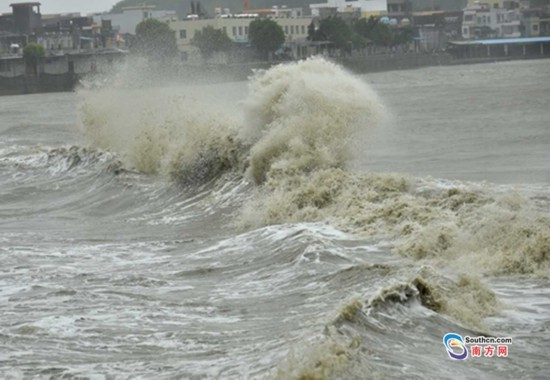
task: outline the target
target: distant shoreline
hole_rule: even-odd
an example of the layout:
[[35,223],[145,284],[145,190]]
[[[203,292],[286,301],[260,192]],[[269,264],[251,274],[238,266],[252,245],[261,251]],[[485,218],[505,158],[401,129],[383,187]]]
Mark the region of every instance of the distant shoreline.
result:
[[[550,58],[546,56],[509,57],[486,58],[454,59],[449,53],[436,53],[432,54],[387,54],[347,57],[341,58],[328,58],[357,74],[407,70],[429,67],[491,63],[522,60],[545,59]],[[256,70],[266,69],[285,62],[249,62],[251,63],[228,64],[207,64],[199,66],[182,66],[169,77],[171,83],[175,79],[185,83],[202,83],[206,77],[208,83],[212,83],[242,80],[246,80]],[[42,74],[37,77],[25,75],[14,77],[6,77],[0,76],[0,96],[18,95],[74,91],[87,75],[77,75],[73,73],[63,74]]]

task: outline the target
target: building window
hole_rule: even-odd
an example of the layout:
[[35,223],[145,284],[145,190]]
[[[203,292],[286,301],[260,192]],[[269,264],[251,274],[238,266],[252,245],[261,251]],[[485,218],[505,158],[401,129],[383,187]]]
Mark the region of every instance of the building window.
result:
[[237,27],[235,26],[232,27],[232,32],[233,36],[236,36],[237,34]]
[[226,26],[223,26],[223,30],[224,34],[228,35],[227,34],[227,30]]
[[186,30],[180,30],[180,39],[186,39],[187,37]]
[[243,35],[243,30],[242,26],[239,26],[238,29],[240,37],[241,36]]
[[290,26],[290,34],[294,34],[294,26],[292,26],[294,25]]
[[469,22],[473,21],[473,15],[465,15],[464,17],[464,21]]
[[537,32],[539,29],[538,25],[533,25],[532,28],[533,31]]
[[249,27],[247,26],[244,27],[245,35],[249,35],[248,34]]
[[305,25],[302,25],[301,28],[301,34],[305,35],[306,33],[306,29]]
[[288,34],[289,32],[288,24],[287,26],[286,24],[284,28],[285,34]]

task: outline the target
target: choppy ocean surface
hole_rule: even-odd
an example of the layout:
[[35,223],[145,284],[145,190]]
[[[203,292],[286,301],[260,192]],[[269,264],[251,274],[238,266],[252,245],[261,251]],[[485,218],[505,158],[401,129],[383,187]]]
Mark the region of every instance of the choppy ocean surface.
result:
[[[101,88],[73,92],[0,98],[0,379],[361,379],[548,378],[550,335],[550,67],[548,60],[433,68],[356,76],[320,59],[273,68],[244,82],[199,86],[176,85],[153,88],[129,87],[120,77]],[[462,361],[450,360],[442,336],[451,332],[466,336],[513,337],[507,357],[471,357]]]

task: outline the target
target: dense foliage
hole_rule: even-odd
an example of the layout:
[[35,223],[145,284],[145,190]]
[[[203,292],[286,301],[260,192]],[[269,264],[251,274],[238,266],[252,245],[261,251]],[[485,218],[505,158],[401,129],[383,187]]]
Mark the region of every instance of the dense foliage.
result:
[[354,33],[350,26],[341,18],[334,16],[321,20],[318,28],[313,32],[312,41],[328,41],[333,43],[336,48],[346,51],[350,51],[352,48],[353,41],[355,37]]
[[414,35],[414,29],[411,27],[397,27],[382,23],[379,19],[372,17],[368,19],[358,19],[349,24],[339,17],[335,16],[321,20],[317,28],[312,23],[308,29],[309,34],[308,38],[313,41],[324,41],[331,42],[335,48],[339,49],[345,52],[349,52],[353,49],[358,49],[363,48],[369,44],[386,47],[402,45],[412,42]]
[[42,45],[35,43],[30,43],[25,46],[23,50],[23,54],[24,60],[27,66],[27,69],[31,68],[33,75],[38,75],[38,64],[41,58],[45,57],[45,50]]
[[231,40],[223,30],[215,28],[211,26],[206,26],[200,31],[196,31],[191,43],[199,49],[203,58],[208,59],[216,52],[227,52],[234,46]]
[[35,65],[38,63],[39,59],[45,56],[45,50],[42,45],[40,45],[36,43],[29,43],[24,47],[23,52],[23,56],[26,63],[30,65]]
[[163,60],[175,56],[177,53],[177,48],[175,32],[165,23],[154,19],[147,19],[136,26],[136,36],[132,44],[132,50],[153,59]]
[[378,46],[395,46],[405,44],[412,42],[414,35],[414,29],[408,26],[397,28],[383,23],[377,18],[372,17],[368,19],[358,19],[353,22],[353,28],[354,32],[361,37],[369,41]]
[[280,25],[270,19],[256,19],[250,23],[249,30],[249,39],[251,44],[257,51],[266,55],[271,52],[274,52],[281,47],[285,40],[284,32]]

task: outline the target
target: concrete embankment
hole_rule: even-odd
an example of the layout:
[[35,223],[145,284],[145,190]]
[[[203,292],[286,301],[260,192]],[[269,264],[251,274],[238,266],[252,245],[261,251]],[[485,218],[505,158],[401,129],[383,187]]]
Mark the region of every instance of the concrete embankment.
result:
[[[327,58],[359,74],[374,72],[414,69],[424,67],[442,66],[464,64],[486,63],[522,59],[517,57],[492,58],[456,59],[447,53],[436,53],[432,54],[396,54],[358,55],[345,57]],[[271,66],[285,62],[248,62],[246,63],[189,65],[180,65],[162,70],[162,74],[157,73],[148,78],[147,74],[141,78],[141,84],[159,85],[176,82],[187,83],[212,83],[245,80],[257,70],[267,69]],[[41,74],[37,77],[26,75],[14,77],[6,77],[0,76],[0,95],[11,95],[50,92],[72,91],[85,76],[71,73],[63,74]],[[538,57],[526,57],[523,59],[532,59]]]
[[38,76],[24,75],[13,77],[6,77],[0,76],[0,95],[14,95],[38,93],[53,92],[61,92],[72,91],[78,81],[78,76],[70,73],[64,74],[41,74]]

